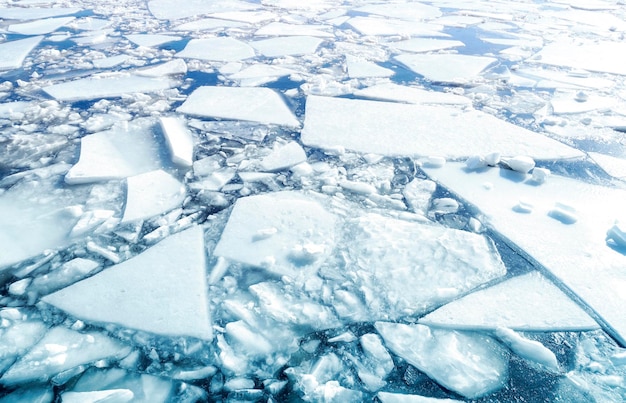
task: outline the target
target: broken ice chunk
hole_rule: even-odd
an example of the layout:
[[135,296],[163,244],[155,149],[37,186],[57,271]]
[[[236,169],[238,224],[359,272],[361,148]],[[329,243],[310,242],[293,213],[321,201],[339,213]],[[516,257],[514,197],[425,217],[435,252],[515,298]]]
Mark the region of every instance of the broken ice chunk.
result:
[[131,328],[168,336],[187,336],[210,340],[212,336],[207,300],[207,294],[204,239],[201,227],[195,226],[182,232],[172,235],[139,255],[61,290],[42,298],[43,301],[86,321],[114,323]]
[[351,78],[387,77],[394,75],[395,71],[379,66],[378,64],[350,55],[346,55],[346,60],[348,75]]
[[192,165],[193,155],[193,138],[186,126],[185,122],[181,119],[174,117],[161,117],[159,121],[171,155],[172,161],[177,164],[188,167]]
[[75,392],[69,391],[61,393],[61,398],[63,403],[82,403],[115,402],[123,403],[132,401],[135,397],[132,391],[128,389],[108,389],[110,390],[105,390],[85,392]]
[[409,69],[431,81],[435,82],[464,84],[478,77],[482,71],[497,61],[495,58],[489,57],[455,54],[404,54],[395,57],[396,60],[404,65]]
[[132,74],[124,73],[118,73],[113,75],[94,76],[44,87],[41,89],[46,93],[57,100],[70,102],[103,98],[115,98],[120,97],[126,94],[137,93],[146,93],[155,92],[168,89],[177,85],[178,81],[165,77],[144,77]]
[[231,37],[214,37],[212,38],[194,39],[190,40],[184,49],[176,54],[176,57],[198,59],[212,61],[221,61],[226,62],[247,59],[255,56],[254,49],[247,44]]
[[[313,199],[296,192],[279,192],[242,198],[238,199],[214,252],[215,256],[221,256],[250,265],[263,268],[275,273],[293,276],[305,267],[318,267],[334,247],[336,218]],[[293,258],[294,247],[307,244],[318,245],[324,248],[324,252],[315,254],[313,259],[303,262]],[[259,240],[257,231],[275,227],[277,231],[272,237]],[[267,256],[272,258],[273,264],[268,265]]]
[[385,100],[417,104],[442,104],[471,106],[471,99],[450,93],[433,91],[429,91],[421,88],[411,87],[390,83],[379,84],[355,91],[354,95],[361,97],[379,100]]
[[508,357],[505,351],[492,338],[479,334],[467,333],[438,329],[432,329],[423,325],[407,325],[398,323],[382,322],[376,322],[375,326],[387,346],[394,353],[419,369],[443,386],[467,398],[474,399],[497,390],[504,386],[508,378]]
[[607,242],[611,242],[619,247],[626,247],[626,226],[620,221],[616,220],[612,227],[607,231],[606,238]]
[[42,35],[28,38],[0,43],[0,71],[15,69],[19,68],[28,54],[40,43],[43,38]]
[[121,223],[123,224],[140,220],[165,213],[181,205],[186,195],[185,186],[171,175],[162,170],[157,170],[127,178],[127,192],[124,213]]
[[276,91],[265,88],[227,87],[205,86],[195,90],[176,111],[191,115],[227,119],[244,120],[270,124],[275,124],[296,127],[301,125]]
[[456,213],[460,207],[458,202],[451,198],[437,198],[432,201],[432,207],[431,212],[436,213],[443,214],[447,214]]
[[379,336],[373,333],[369,333],[360,337],[359,341],[364,354],[359,363],[363,367],[358,370],[358,376],[365,384],[369,391],[373,391],[377,390],[386,384],[384,380],[394,368],[394,364],[391,356],[383,345]]
[[449,403],[460,402],[459,400],[435,398],[416,395],[385,392],[380,392],[375,396],[383,403]]
[[183,38],[179,36],[156,34],[130,34],[125,37],[139,46],[151,47],[158,46],[167,43],[180,40]]
[[436,183],[432,181],[415,178],[404,187],[403,195],[411,211],[419,213],[426,214],[430,203],[430,199],[433,193],[436,189]]
[[79,160],[69,171],[64,178],[67,184],[78,184],[95,182],[113,179],[120,179],[162,168],[159,157],[159,146],[152,133],[150,121],[139,120],[134,122],[119,124],[107,131],[88,135],[81,139],[81,148]]
[[515,156],[517,157],[503,159],[503,162],[508,165],[509,168],[517,172],[523,173],[525,174],[531,171],[535,166],[535,161],[531,157],[525,156]]
[[9,25],[7,30],[10,32],[25,35],[39,35],[51,33],[75,19],[72,17],[61,17],[59,18],[50,18],[29,22]]
[[469,170],[476,170],[484,167],[488,165],[484,158],[485,157],[483,157],[479,155],[475,155],[470,157],[465,161],[466,168]]
[[125,345],[100,333],[95,332],[81,333],[57,326],[51,329],[28,353],[23,356],[14,364],[9,369],[0,379],[0,383],[7,386],[50,378],[56,374],[80,365],[87,364],[97,360],[112,357],[119,358],[128,354],[129,350]]
[[532,213],[532,212],[534,208],[533,204],[523,200],[520,200],[513,208],[514,211],[520,213],[527,214]]
[[540,184],[544,183],[546,181],[550,174],[550,170],[545,168],[534,168],[532,172],[531,181],[536,182],[534,183]]
[[286,36],[255,41],[250,43],[253,47],[263,55],[267,57],[279,57],[305,55],[315,53],[318,48],[323,41],[323,39],[311,36]]
[[573,40],[567,39],[553,42],[547,45],[531,59],[533,62],[558,66],[565,66],[585,70],[611,73],[615,74],[626,75],[626,66],[620,56],[626,53],[626,43],[619,41],[611,41]]
[[0,361],[13,358],[21,355],[27,351],[33,345],[45,334],[47,327],[43,322],[37,321],[16,321],[7,327],[3,326],[0,330]]
[[538,341],[531,340],[526,338],[512,330],[504,327],[497,327],[494,334],[516,354],[524,359],[541,366],[551,371],[558,373],[561,371],[555,354]]
[[558,202],[554,204],[554,206],[548,213],[549,216],[565,224],[574,224],[578,219],[575,207],[573,207],[563,203]]
[[34,279],[29,289],[37,292],[41,295],[45,295],[57,290],[82,279],[94,272],[100,267],[100,263],[92,260],[81,258],[75,258],[65,263],[60,267],[47,274],[38,277]]
[[268,156],[264,157],[260,164],[260,166],[263,171],[272,172],[279,171],[293,166],[303,162],[307,159],[304,149],[295,141],[292,141],[283,145],[278,145]]

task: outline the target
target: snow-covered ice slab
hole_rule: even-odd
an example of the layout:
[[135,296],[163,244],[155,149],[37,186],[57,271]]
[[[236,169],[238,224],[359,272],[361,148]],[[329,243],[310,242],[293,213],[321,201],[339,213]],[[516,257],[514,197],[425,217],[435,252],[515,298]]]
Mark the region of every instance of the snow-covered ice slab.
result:
[[404,54],[393,57],[395,60],[401,63],[409,69],[431,81],[435,82],[464,84],[479,77],[486,68],[495,63],[497,59],[490,57],[466,55],[454,54]]
[[250,43],[253,47],[263,55],[267,57],[277,57],[302,55],[314,53],[323,41],[323,39],[312,36],[284,36],[282,37],[278,37],[255,41]]
[[171,175],[162,170],[156,170],[127,178],[127,192],[126,203],[121,223],[128,223],[148,218],[165,213],[181,205],[184,200],[186,193],[184,185]]
[[184,120],[176,117],[160,117],[160,125],[162,130],[171,155],[172,162],[183,166],[190,167],[193,162],[194,141],[191,133],[188,129]]
[[589,156],[606,172],[613,177],[622,179],[626,179],[626,159],[622,158],[618,158],[610,155],[593,152],[588,152]]
[[299,127],[300,123],[296,118],[278,93],[268,88],[229,87],[205,86],[195,90],[177,110],[178,112],[196,116],[224,119],[241,120],[295,127]]
[[623,314],[623,307],[626,302],[626,271],[626,251],[607,242],[606,236],[616,220],[624,216],[625,190],[600,186],[558,176],[553,174],[542,185],[532,180],[532,175],[496,168],[468,172],[463,163],[450,163],[438,168],[423,167],[428,175],[481,210],[487,218],[486,224],[493,228],[548,270],[561,282],[597,313],[604,323],[600,323],[622,343],[626,344],[626,318]]
[[346,60],[348,75],[351,78],[387,77],[390,77],[396,73],[392,70],[388,69],[378,65],[377,64],[355,56],[350,55],[346,55]]
[[582,331],[598,329],[599,325],[584,311],[558,288],[538,272],[532,272],[508,280],[489,288],[477,291],[440,308],[420,319],[419,323],[431,326],[471,330],[477,329],[484,330],[494,330],[500,326],[516,330],[557,332],[562,331]]
[[0,18],[8,20],[34,20],[75,14],[83,10],[79,8],[67,8],[59,7],[41,8],[33,7],[31,8],[15,7],[9,8],[0,8]]
[[336,217],[327,211],[316,200],[296,192],[279,192],[242,198],[238,199],[213,254],[235,261],[262,268],[274,273],[296,277],[300,271],[310,268],[314,269],[320,266],[335,246]]
[[220,30],[223,28],[235,28],[242,27],[246,25],[245,23],[227,20],[218,19],[214,18],[205,18],[196,20],[181,24],[173,27],[174,30],[179,31],[194,31],[192,32]]
[[456,40],[450,40],[427,38],[413,38],[411,39],[394,42],[388,42],[387,45],[391,48],[411,52],[428,52],[432,51],[465,46],[463,42]]
[[150,11],[156,18],[161,19],[173,20],[213,13],[235,11],[254,10],[260,7],[250,2],[235,0],[222,0],[218,2],[207,2],[203,0],[190,0],[183,3],[173,3],[168,0],[152,0],[148,2],[148,7]]
[[9,32],[24,35],[41,35],[50,33],[55,31],[61,27],[64,26],[74,20],[74,17],[62,17],[60,18],[53,18],[38,20],[36,21],[10,25],[7,29]]
[[130,34],[125,37],[139,46],[149,47],[153,47],[161,45],[167,43],[180,40],[183,38],[179,36],[158,34]]
[[212,330],[208,308],[208,302],[204,240],[202,227],[196,226],[169,237],[142,253],[126,261],[103,271],[94,276],[42,298],[43,301],[86,321],[100,323],[113,323],[130,328],[167,336],[188,336],[208,340],[212,339]]
[[455,107],[415,105],[315,96],[307,97],[304,127],[302,131],[302,140],[305,145],[329,149],[340,147],[354,151],[384,155],[399,155],[422,156],[438,155],[447,158],[460,158],[483,154],[487,151],[499,152],[504,156],[528,155],[538,159],[576,158],[585,155],[580,151],[539,134],[517,126],[482,112],[474,110],[462,111]]
[[119,124],[107,131],[95,133],[82,138],[79,161],[69,170],[65,177],[66,183],[71,184],[89,183],[124,178],[159,169],[163,166],[159,156],[159,146],[152,132],[153,124],[150,120]]
[[41,41],[44,37],[38,36],[33,37],[1,43],[0,44],[0,71],[15,69],[20,67],[26,57]]
[[300,25],[278,22],[272,22],[262,27],[255,32],[255,36],[309,36],[327,38],[335,37],[333,33],[328,31],[333,29],[331,26],[320,25],[298,24]]
[[120,74],[96,76],[57,84],[42,88],[42,90],[57,100],[70,102],[103,98],[114,98],[119,97],[125,94],[155,92],[168,89],[176,86],[178,81],[165,77],[155,77],[157,78],[139,76],[125,73]]
[[61,327],[54,327],[25,355],[20,358],[0,379],[0,383],[9,386],[28,382],[45,380],[63,371],[102,359],[111,358],[121,358],[129,353],[130,349],[120,342],[97,332],[81,333]]
[[622,42],[602,41],[587,41],[583,42],[570,40],[566,41],[562,40],[547,45],[529,60],[537,63],[581,69],[597,72],[604,72],[622,75],[626,75],[626,65],[623,61],[622,55],[626,54],[626,43]]
[[291,167],[307,160],[306,154],[303,148],[296,142],[293,141],[277,147],[261,161],[260,166],[263,171],[271,172],[278,171]]
[[416,36],[439,37],[447,37],[447,34],[440,32],[444,27],[440,25],[396,19],[392,19],[373,17],[366,17],[358,16],[349,19],[346,23],[362,35],[381,36],[388,36],[405,35]]
[[380,84],[368,87],[354,92],[355,96],[377,100],[394,101],[415,104],[444,104],[453,105],[469,106],[473,105],[470,99],[462,96],[450,93],[440,92],[390,83]]
[[176,59],[164,63],[140,69],[134,71],[134,74],[141,76],[152,77],[160,77],[165,76],[182,74],[187,73],[188,70],[185,61],[181,59]]
[[404,3],[389,3],[368,5],[356,8],[353,10],[362,13],[368,13],[393,18],[402,19],[415,22],[416,21],[426,20],[440,17],[442,14],[441,10],[437,7],[415,2],[406,2]]
[[195,39],[190,40],[184,49],[176,54],[176,57],[197,59],[211,61],[219,61],[226,62],[237,61],[250,58],[255,56],[254,49],[246,43],[230,37],[213,37],[215,38]]
[[563,114],[571,114],[582,113],[597,110],[609,110],[617,104],[618,99],[613,97],[606,97],[593,94],[589,95],[583,92],[556,92],[550,101],[554,114],[558,115]]
[[391,351],[411,364],[448,389],[470,399],[479,397],[502,388],[508,380],[508,353],[493,339],[484,335],[430,328],[419,324],[412,325],[384,322],[376,322],[375,327],[384,340],[385,344]]

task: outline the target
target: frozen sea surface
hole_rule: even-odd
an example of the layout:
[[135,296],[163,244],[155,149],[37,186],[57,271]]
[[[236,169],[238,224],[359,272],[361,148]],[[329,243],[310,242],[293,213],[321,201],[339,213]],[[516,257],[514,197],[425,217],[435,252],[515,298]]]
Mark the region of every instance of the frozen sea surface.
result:
[[625,5],[613,0],[446,1],[226,0],[0,1],[0,402],[454,402],[626,402],[626,156]]

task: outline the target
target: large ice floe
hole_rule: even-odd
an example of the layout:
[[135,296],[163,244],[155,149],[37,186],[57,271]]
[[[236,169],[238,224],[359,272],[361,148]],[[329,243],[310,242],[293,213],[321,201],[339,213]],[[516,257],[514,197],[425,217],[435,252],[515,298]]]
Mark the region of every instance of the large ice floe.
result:
[[626,402],[626,183],[626,71],[623,64],[626,6],[611,0],[482,1],[266,0],[144,0],[98,1],[0,0],[0,402],[438,402]]

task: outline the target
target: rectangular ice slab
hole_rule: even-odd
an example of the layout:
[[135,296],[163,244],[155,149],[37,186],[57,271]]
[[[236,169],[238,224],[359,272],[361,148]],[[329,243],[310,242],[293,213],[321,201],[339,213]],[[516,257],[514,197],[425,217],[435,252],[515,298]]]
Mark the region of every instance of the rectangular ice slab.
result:
[[155,92],[168,89],[177,85],[178,81],[165,77],[147,77],[122,73],[124,74],[96,76],[63,83],[57,84],[42,88],[42,90],[57,100],[70,102],[103,98],[114,98],[119,97],[125,94]]
[[43,301],[86,321],[104,323],[113,323],[130,328],[168,336],[188,336],[208,340],[212,339],[212,329],[209,317],[204,240],[202,227],[195,226],[184,231],[171,236],[137,256],[101,272],[94,276],[42,298]]
[[274,124],[295,127],[300,127],[299,122],[278,93],[268,88],[228,87],[204,86],[195,90],[177,110],[178,112],[196,116],[208,117],[222,119],[242,120],[270,124]]
[[0,71],[9,70],[19,68],[26,57],[31,51],[34,48],[39,44],[43,37],[39,36],[29,38],[0,43]]
[[160,122],[161,128],[165,137],[171,156],[172,161],[183,166],[190,167],[193,161],[193,152],[194,144],[192,135],[186,126],[185,121],[181,119],[173,117],[161,117]]
[[463,163],[449,163],[439,168],[423,167],[428,175],[478,208],[489,218],[486,224],[500,233],[515,246],[541,264],[599,315],[605,323],[600,323],[622,343],[626,345],[626,317],[623,313],[623,308],[626,303],[626,270],[626,252],[607,241],[606,236],[616,219],[624,216],[624,203],[626,191],[620,189],[604,187],[554,175],[541,184],[531,179],[532,175],[496,168],[486,169],[479,171],[467,171]]
[[376,322],[375,327],[384,340],[387,347],[394,353],[422,371],[445,387],[470,399],[476,398],[499,389],[508,381],[508,354],[496,341],[489,337],[483,335],[445,330],[433,329],[423,325],[409,325],[385,322]]
[[8,386],[28,382],[46,380],[56,374],[80,365],[88,364],[94,361],[107,358],[121,358],[131,350],[120,342],[97,332],[81,333],[61,327],[54,327],[25,355],[20,358],[0,379],[0,383]]
[[473,330],[478,329],[486,329],[493,330],[500,326],[516,330],[533,331],[581,331],[597,329],[599,325],[575,303],[553,284],[536,271],[507,280],[490,288],[477,291],[440,308],[420,319],[419,323],[431,326]]
[[438,155],[447,158],[462,158],[487,152],[499,152],[504,156],[527,155],[540,159],[574,158],[584,156],[582,152],[539,134],[517,126],[477,110],[461,111],[456,108],[440,106],[412,105],[384,102],[315,96],[311,95],[307,99],[304,127],[302,131],[302,142],[308,146],[331,149],[339,147],[359,152],[396,156],[423,156]]

